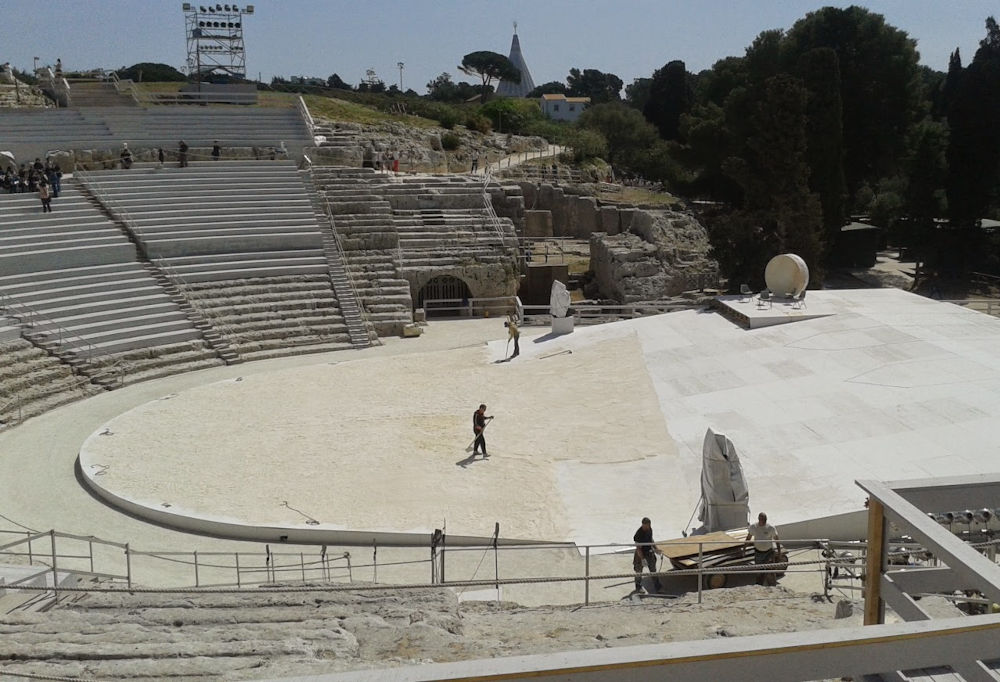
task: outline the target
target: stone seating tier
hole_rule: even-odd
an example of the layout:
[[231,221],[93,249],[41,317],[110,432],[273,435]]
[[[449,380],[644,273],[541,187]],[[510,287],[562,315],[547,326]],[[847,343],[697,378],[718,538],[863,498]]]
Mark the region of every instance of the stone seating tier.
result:
[[313,276],[271,277],[186,284],[180,287],[184,294],[243,359],[256,359],[308,352],[317,352],[352,348],[345,323],[327,274]]
[[0,114],[0,126],[5,132],[5,149],[11,149],[19,159],[39,157],[54,147],[68,150],[117,149],[123,141],[137,150],[162,146],[167,152],[175,152],[179,140],[183,139],[193,148],[210,147],[216,139],[224,147],[271,147],[284,141],[290,153],[297,157],[303,146],[313,144],[308,129],[296,109],[249,107],[201,107],[181,105],[160,105],[152,107],[104,107],[80,109],[60,109],[6,110]]
[[119,228],[90,203],[71,178],[64,178],[61,196],[53,200],[54,212],[42,214],[32,195],[0,195],[0,269],[0,293],[11,297],[13,311],[24,319],[31,314],[32,338],[49,345],[51,350],[69,360],[76,349],[92,344],[106,352],[116,352],[151,344],[180,342],[200,337],[200,333],[170,295],[138,261],[135,247]]
[[4,358],[0,371],[0,427],[14,422],[18,415],[18,409],[12,402],[16,399],[20,400],[21,417],[26,419],[66,403],[101,392],[101,388],[74,374],[68,366],[22,338],[0,343],[0,357]]

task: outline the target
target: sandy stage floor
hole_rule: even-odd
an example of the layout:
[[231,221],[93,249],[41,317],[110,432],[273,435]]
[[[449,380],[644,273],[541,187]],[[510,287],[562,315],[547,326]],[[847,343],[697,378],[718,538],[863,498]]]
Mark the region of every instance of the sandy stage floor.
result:
[[[359,530],[425,532],[445,526],[450,535],[490,536],[499,520],[503,537],[557,541],[590,538],[628,542],[639,518],[650,511],[641,491],[656,462],[675,454],[636,336],[631,332],[567,350],[559,339],[522,339],[523,355],[510,363],[497,363],[505,348],[502,342],[471,348],[331,363],[257,374],[210,384],[142,405],[110,421],[85,443],[80,464],[106,490],[154,508],[254,525],[281,525]],[[491,459],[469,459],[472,413],[481,401],[496,418],[486,432]]]

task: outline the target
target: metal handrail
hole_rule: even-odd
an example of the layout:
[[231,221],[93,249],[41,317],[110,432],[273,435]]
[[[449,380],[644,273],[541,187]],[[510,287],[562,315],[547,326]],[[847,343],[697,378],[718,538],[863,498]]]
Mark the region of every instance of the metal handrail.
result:
[[[81,380],[80,384],[89,383],[93,380],[110,375],[116,376],[120,385],[124,384],[124,376],[130,366],[121,358],[114,358],[110,353],[98,351],[92,343],[63,327],[57,322],[40,311],[5,292],[0,291],[0,309],[8,316],[17,320],[22,329],[22,337],[39,325],[39,320],[46,328],[43,332],[47,338],[57,332],[57,341],[61,348],[63,341],[77,341],[69,350],[75,352],[81,347],[86,350],[85,362],[93,368],[103,367],[97,361],[98,357],[110,361],[106,367],[109,371]],[[23,313],[16,312],[19,308]]]
[[160,269],[172,283],[182,288],[184,300],[188,301],[202,317],[211,321],[212,326],[218,329],[228,336],[230,341],[238,341],[242,338],[235,328],[228,324],[217,320],[218,314],[200,305],[201,296],[164,258],[149,261]]
[[[52,571],[54,584],[50,587],[18,585],[21,589],[36,589],[57,595],[61,591],[103,591],[110,586],[61,588],[58,583],[59,572],[125,582],[130,590],[134,576],[133,558],[142,557],[191,567],[194,578],[192,586],[177,588],[144,588],[149,591],[194,592],[214,587],[262,585],[292,580],[278,573],[300,573],[302,582],[319,580],[334,581],[333,570],[346,571],[347,582],[353,586],[353,570],[372,568],[374,583],[378,583],[378,566],[431,566],[431,582],[407,582],[399,584],[408,587],[459,587],[479,584],[584,583],[584,603],[590,603],[590,582],[633,577],[635,572],[604,574],[591,573],[591,558],[596,555],[631,553],[639,546],[653,546],[659,553],[666,543],[611,543],[580,545],[572,543],[497,544],[488,542],[472,546],[450,546],[432,541],[431,558],[378,562],[377,543],[370,546],[373,551],[371,563],[355,563],[350,552],[328,555],[325,545],[318,550],[272,552],[269,544],[264,544],[263,551],[144,551],[133,549],[128,544],[50,530],[45,532],[11,532],[25,536],[0,546],[0,554],[27,558],[29,565],[45,565],[46,569],[33,577]],[[706,567],[702,559],[717,545],[733,550],[735,559],[746,562],[748,545],[742,532],[730,531],[730,540],[708,540],[693,536],[679,541],[690,547],[683,556],[697,562],[694,568],[659,568],[655,576],[695,576],[698,580],[698,593],[700,601],[704,577],[721,574],[783,573],[790,570],[819,572],[826,590],[853,588],[832,585],[833,568],[849,569],[858,565],[867,546],[866,542],[834,543],[826,539],[796,538],[782,540],[781,545],[790,550],[822,550],[821,558],[799,561],[779,560],[769,564],[758,565],[746,563]],[[574,551],[584,560],[583,575],[499,577],[499,573],[486,580],[475,578],[445,580],[445,555],[457,552],[482,552],[491,549],[497,552]],[[123,567],[95,565],[94,544],[122,550]],[[235,581],[210,585],[203,583],[201,572],[207,570],[234,571]],[[59,551],[57,539],[86,543],[86,552]],[[857,555],[828,551],[835,546],[855,550]],[[40,551],[32,544],[46,539],[49,545]],[[860,575],[848,570],[850,579],[860,579]],[[324,590],[337,588],[315,586],[306,589]],[[105,563],[110,557],[105,553],[98,558]],[[331,566],[331,562],[343,562],[343,566]],[[407,549],[422,547],[423,543],[412,545]],[[901,556],[910,550],[899,550]]]
[[315,134],[316,124],[301,94],[299,95],[296,101],[296,106],[299,112],[307,126],[311,137],[315,139]]
[[[947,299],[939,301],[942,303],[948,303],[971,309],[980,312],[984,312],[989,315],[1000,314],[1000,300],[990,299]],[[986,311],[979,310],[979,305],[985,305]]]
[[494,209],[491,196],[488,190],[489,184],[493,181],[491,172],[488,168],[484,173],[484,180],[482,188],[482,193],[485,209],[486,216],[490,224],[496,232],[500,240],[501,247],[507,249],[506,235],[503,229],[503,225],[500,220]]
[[375,332],[374,328],[370,321],[366,307],[362,301],[348,265],[346,253],[343,248],[339,235],[336,229],[333,212],[328,200],[324,194],[318,193],[324,206],[335,245],[338,252],[347,281],[358,307],[369,343],[381,345],[381,340]]

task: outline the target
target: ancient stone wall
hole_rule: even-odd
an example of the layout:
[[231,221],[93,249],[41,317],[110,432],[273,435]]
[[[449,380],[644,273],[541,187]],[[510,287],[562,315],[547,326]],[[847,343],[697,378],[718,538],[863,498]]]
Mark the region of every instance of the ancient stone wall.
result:
[[417,301],[420,290],[433,278],[448,275],[461,279],[468,285],[472,298],[512,296],[517,294],[519,275],[513,264],[495,263],[483,264],[471,263],[467,265],[423,268],[419,270],[406,270],[403,275],[409,283],[413,300]]
[[705,229],[692,215],[669,210],[637,210],[619,213],[623,231],[615,236],[597,231],[590,236],[591,268],[602,296],[624,303],[654,300],[677,295],[683,291],[715,285],[718,277],[718,264],[709,257],[709,240]]

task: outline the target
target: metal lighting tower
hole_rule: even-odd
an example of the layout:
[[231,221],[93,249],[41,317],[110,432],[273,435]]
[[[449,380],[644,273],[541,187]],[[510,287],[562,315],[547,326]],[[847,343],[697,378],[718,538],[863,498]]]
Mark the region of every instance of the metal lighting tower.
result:
[[234,4],[199,5],[183,2],[182,9],[185,15],[188,71],[200,84],[206,74],[217,73],[225,74],[233,78],[244,79],[246,75],[243,18],[254,13],[253,4],[242,8]]

